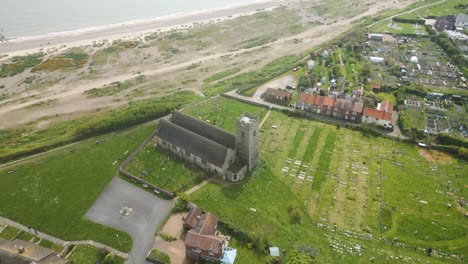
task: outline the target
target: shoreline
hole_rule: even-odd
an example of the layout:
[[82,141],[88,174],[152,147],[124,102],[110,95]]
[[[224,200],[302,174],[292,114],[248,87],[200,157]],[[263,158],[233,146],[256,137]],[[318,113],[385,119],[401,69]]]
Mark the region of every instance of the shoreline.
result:
[[101,26],[78,29],[67,31],[55,32],[42,35],[14,38],[5,42],[0,42],[0,55],[17,56],[49,49],[58,50],[62,48],[68,48],[82,46],[91,44],[96,41],[102,41],[106,40],[110,42],[120,39],[125,39],[134,38],[157,32],[163,32],[175,29],[190,28],[198,24],[209,24],[254,14],[258,12],[271,10],[282,5],[286,5],[290,3],[297,2],[297,0],[260,0],[253,3],[243,4],[235,4],[227,6],[169,15],[148,19],[143,19]]

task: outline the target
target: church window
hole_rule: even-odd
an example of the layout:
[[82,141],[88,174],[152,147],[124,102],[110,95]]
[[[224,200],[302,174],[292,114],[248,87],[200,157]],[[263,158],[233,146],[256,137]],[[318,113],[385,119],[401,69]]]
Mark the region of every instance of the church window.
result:
[[253,136],[256,136],[256,130],[253,131]]

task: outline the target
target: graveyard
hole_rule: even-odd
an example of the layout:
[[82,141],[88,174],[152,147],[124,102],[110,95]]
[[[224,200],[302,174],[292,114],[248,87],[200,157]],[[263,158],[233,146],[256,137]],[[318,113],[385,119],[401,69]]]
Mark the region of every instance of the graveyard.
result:
[[[310,246],[316,249],[318,262],[375,263],[416,263],[430,259],[431,263],[464,262],[466,258],[467,220],[457,202],[462,197],[467,197],[468,193],[465,180],[466,162],[444,154],[429,151],[424,153],[416,146],[385,138],[368,136],[361,132],[291,116],[273,110],[261,129],[261,162],[251,176],[241,183],[227,187],[211,183],[192,194],[192,201],[207,210],[212,212],[234,229],[238,229],[269,244],[288,250],[296,246]],[[208,115],[208,106],[191,110],[193,116]],[[226,115],[223,123],[234,122],[235,117]]]

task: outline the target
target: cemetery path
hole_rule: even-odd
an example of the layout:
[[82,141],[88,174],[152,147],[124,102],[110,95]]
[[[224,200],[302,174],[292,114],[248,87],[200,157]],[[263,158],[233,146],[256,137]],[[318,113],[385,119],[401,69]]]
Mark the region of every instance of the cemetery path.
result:
[[79,245],[89,245],[100,248],[104,248],[110,252],[118,256],[123,258],[127,258],[128,254],[117,250],[101,243],[94,241],[90,240],[72,241],[66,241],[52,236],[39,231],[32,228],[28,228],[28,227],[19,223],[6,218],[0,216],[0,223],[8,225],[17,228],[34,236],[44,239],[48,240],[56,244],[63,246],[65,251],[67,246],[72,244]]
[[271,112],[271,110],[270,108],[264,117],[259,125],[259,128],[261,128],[269,116]]

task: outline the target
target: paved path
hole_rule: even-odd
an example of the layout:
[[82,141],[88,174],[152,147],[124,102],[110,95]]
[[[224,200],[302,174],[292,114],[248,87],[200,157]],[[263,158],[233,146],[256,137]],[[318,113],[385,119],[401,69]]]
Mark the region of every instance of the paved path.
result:
[[400,13],[397,14],[383,19],[371,24],[367,26],[369,28],[383,21],[392,19],[393,18],[399,16],[403,14],[406,14],[411,13],[420,9],[435,5],[445,2],[447,1],[445,0],[443,0],[438,2],[430,4],[429,4],[416,8],[415,8],[411,10]]
[[0,216],[0,223],[8,225],[17,228],[33,235],[40,238],[48,240],[54,243],[65,247],[71,244],[80,245],[90,245],[94,246],[98,248],[105,248],[110,252],[114,254],[123,258],[127,258],[128,254],[122,252],[101,243],[90,240],[72,241],[66,241],[52,236],[36,230],[32,231],[29,230],[28,227],[16,222],[6,218]]
[[[129,254],[126,263],[137,264],[145,263],[145,258],[147,254],[152,248],[156,230],[164,220],[173,206],[173,202],[160,199],[154,195],[133,185],[116,176],[106,187],[97,200],[84,216],[95,222],[127,232],[131,235],[133,242],[133,247]],[[120,211],[123,207],[124,201],[128,207],[133,208],[133,212],[128,216],[121,216]]]

